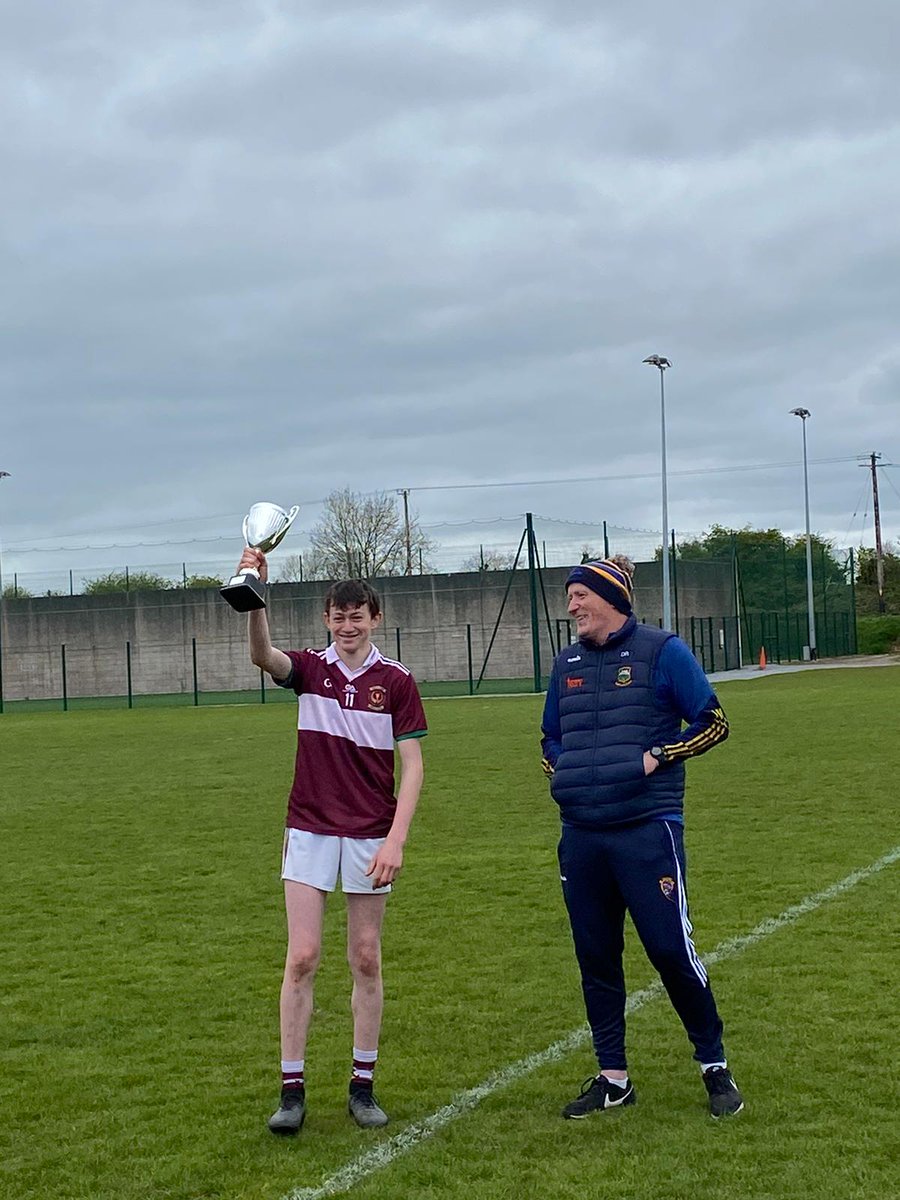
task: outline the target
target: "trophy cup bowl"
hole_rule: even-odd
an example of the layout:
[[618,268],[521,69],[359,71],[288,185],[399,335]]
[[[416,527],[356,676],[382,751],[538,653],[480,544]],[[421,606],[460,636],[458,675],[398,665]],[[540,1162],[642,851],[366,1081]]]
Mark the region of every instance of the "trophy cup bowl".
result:
[[[252,505],[243,522],[243,534],[246,545],[267,554],[281,542],[299,512],[299,506],[293,506],[288,512],[272,502],[260,502]],[[238,612],[247,612],[266,608],[265,586],[256,570],[252,568],[244,568],[220,589],[220,594]]]

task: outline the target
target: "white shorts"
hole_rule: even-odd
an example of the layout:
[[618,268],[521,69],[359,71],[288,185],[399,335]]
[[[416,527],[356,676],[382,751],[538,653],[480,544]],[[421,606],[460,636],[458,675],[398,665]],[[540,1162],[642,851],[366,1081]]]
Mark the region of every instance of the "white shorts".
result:
[[339,873],[344,893],[378,894],[392,891],[391,884],[378,888],[372,888],[372,877],[364,873],[374,855],[384,842],[385,838],[370,838],[358,839],[318,834],[287,827],[284,838],[282,879],[306,884],[326,892],[335,891]]

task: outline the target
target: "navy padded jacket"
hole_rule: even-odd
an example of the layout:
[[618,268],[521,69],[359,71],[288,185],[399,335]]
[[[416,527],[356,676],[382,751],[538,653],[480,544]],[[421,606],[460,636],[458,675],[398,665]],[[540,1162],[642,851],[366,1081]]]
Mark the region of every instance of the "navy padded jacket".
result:
[[548,755],[554,767],[550,790],[565,824],[588,828],[606,828],[683,811],[685,776],[683,763],[675,763],[650,775],[644,773],[643,754],[653,746],[677,741],[683,724],[680,713],[657,700],[653,672],[661,648],[673,633],[637,623],[633,616],[601,646],[582,641],[565,648],[555,659],[550,685],[557,695],[560,727],[558,740],[552,730],[545,729],[544,748],[562,746],[557,756]]

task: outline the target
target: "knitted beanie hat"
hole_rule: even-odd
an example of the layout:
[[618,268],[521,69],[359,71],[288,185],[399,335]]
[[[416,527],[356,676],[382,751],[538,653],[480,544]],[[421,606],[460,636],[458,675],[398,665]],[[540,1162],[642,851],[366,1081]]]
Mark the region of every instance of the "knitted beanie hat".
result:
[[577,582],[589,588],[611,604],[620,612],[627,616],[631,616],[633,600],[632,565],[623,556],[616,559],[607,559],[583,563],[573,568],[567,577],[565,587]]

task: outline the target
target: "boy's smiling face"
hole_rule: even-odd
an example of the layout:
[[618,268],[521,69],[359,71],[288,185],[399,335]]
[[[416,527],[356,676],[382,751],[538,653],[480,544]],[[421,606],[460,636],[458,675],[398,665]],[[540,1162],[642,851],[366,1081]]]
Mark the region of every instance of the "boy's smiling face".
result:
[[324,622],[342,656],[365,657],[369,647],[372,633],[382,621],[381,613],[373,617],[368,605],[363,605],[341,608],[334,606],[324,613]]

